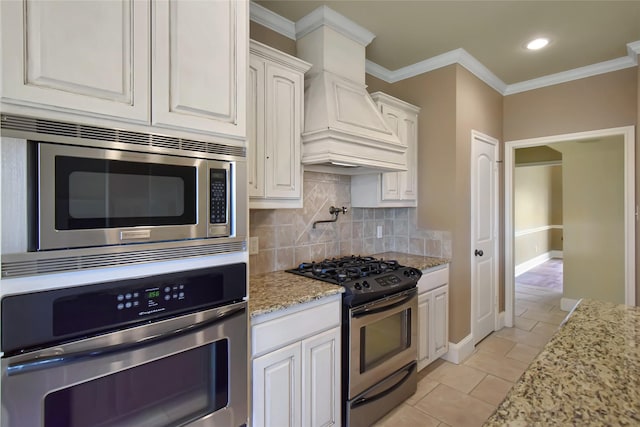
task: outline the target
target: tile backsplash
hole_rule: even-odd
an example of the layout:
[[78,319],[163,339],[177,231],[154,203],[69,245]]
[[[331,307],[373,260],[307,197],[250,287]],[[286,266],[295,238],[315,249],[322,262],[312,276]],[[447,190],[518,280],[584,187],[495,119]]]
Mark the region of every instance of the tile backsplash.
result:
[[[451,237],[449,232],[420,229],[416,227],[416,208],[350,208],[351,176],[311,172],[304,172],[304,203],[301,209],[262,209],[250,211],[250,237],[259,237],[259,253],[250,257],[250,268],[252,274],[274,271],[292,268],[302,262],[317,261],[327,258],[351,254],[365,255],[389,251],[395,251],[420,255],[451,258]],[[349,209],[346,214],[340,213],[335,223],[320,223],[313,229],[313,221],[333,219],[328,210],[332,206]],[[377,237],[378,226],[382,231],[382,238]]]

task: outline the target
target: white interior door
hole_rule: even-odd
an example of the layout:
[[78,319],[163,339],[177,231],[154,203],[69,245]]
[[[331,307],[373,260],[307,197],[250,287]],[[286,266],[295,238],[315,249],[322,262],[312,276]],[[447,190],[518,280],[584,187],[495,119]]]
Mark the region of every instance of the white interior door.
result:
[[472,331],[474,345],[495,330],[497,275],[497,255],[496,251],[497,235],[497,173],[496,162],[498,143],[496,139],[472,131],[471,168],[471,236],[471,247]]

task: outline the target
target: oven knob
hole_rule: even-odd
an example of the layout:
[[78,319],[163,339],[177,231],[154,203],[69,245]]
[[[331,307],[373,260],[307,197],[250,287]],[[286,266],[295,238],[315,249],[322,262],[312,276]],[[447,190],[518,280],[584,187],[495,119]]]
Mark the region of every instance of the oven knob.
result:
[[357,283],[354,285],[355,289],[360,290],[362,290],[362,285],[359,284],[361,283]]
[[370,288],[370,284],[366,281],[365,282],[364,280],[363,285],[365,288]]

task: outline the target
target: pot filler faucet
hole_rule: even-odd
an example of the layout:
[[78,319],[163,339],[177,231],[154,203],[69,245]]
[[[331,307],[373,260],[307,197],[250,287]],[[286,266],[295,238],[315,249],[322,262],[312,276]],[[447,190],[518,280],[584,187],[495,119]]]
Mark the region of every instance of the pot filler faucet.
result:
[[316,228],[316,224],[321,223],[323,223],[336,222],[341,211],[344,215],[345,214],[349,211],[347,207],[337,208],[333,206],[331,206],[329,210],[329,213],[334,216],[333,219],[316,221],[313,223],[312,228],[314,229]]

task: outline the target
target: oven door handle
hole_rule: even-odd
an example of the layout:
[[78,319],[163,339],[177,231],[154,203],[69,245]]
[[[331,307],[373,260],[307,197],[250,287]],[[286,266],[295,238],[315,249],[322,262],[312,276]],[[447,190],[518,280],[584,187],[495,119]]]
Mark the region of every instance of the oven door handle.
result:
[[405,372],[404,376],[395,384],[389,388],[370,397],[362,397],[355,399],[351,405],[352,410],[356,408],[373,402],[382,398],[383,398],[402,386],[410,377],[416,367],[415,362],[404,368]]
[[[367,307],[364,307],[352,313],[352,317],[356,319],[375,314],[387,311],[396,307],[402,306],[415,297],[416,293],[414,289],[405,295],[394,298],[384,302],[380,302],[373,304],[371,308]],[[398,297],[400,299],[398,302]]]
[[137,349],[146,346],[153,345],[204,329],[222,321],[246,311],[246,307],[243,305],[228,310],[219,316],[204,321],[168,331],[160,334],[148,337],[135,341],[117,344],[110,346],[85,350],[66,354],[38,357],[14,364],[9,364],[6,370],[8,376],[21,374],[50,368],[62,365],[74,363],[84,360],[108,355]]

